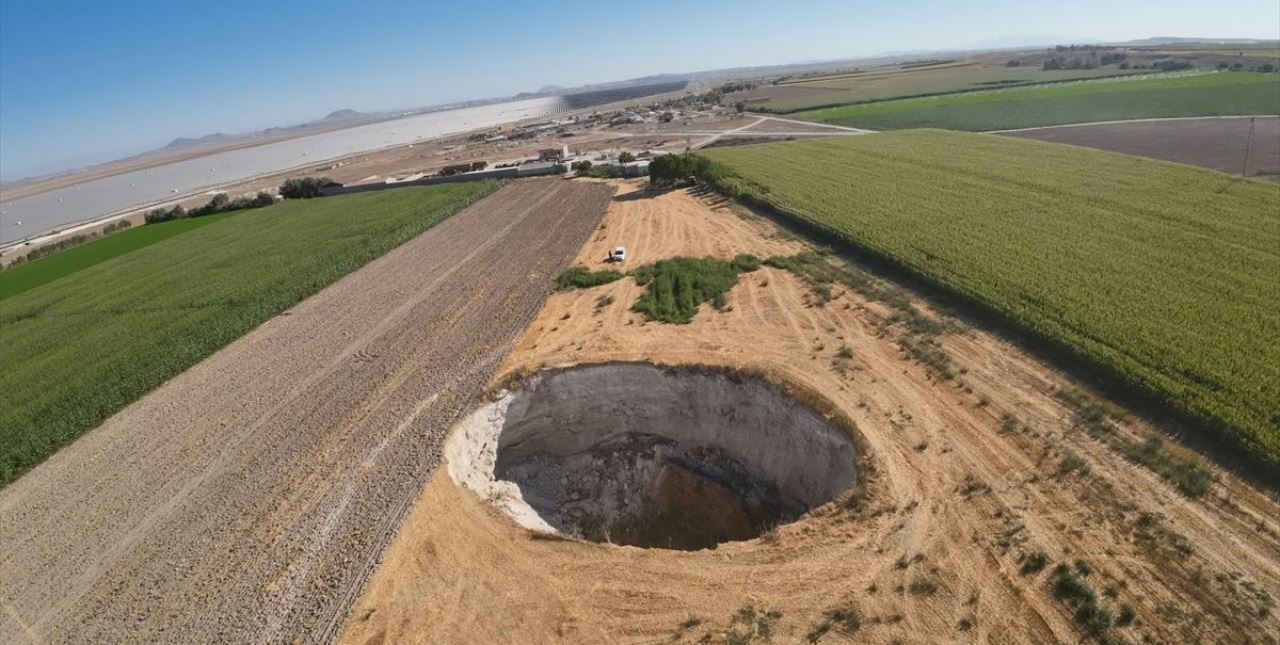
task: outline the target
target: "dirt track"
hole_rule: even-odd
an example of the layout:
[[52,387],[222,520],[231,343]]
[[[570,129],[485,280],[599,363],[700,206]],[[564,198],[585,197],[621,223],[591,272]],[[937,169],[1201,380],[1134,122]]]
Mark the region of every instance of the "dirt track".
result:
[[[744,627],[732,618],[746,606],[780,612],[771,642],[798,643],[835,608],[853,608],[862,618],[860,629],[832,628],[821,643],[1042,643],[1087,641],[1069,606],[1053,595],[1050,569],[1082,559],[1092,567],[1086,581],[1114,612],[1125,602],[1137,611],[1134,624],[1110,632],[1131,642],[1280,643],[1280,505],[1225,473],[1209,495],[1191,502],[1149,470],[1134,464],[1072,425],[1072,411],[1052,393],[1072,380],[1000,339],[956,321],[943,340],[961,378],[943,381],[915,361],[877,324],[894,310],[842,288],[823,306],[813,306],[812,288],[789,272],[764,267],[739,279],[722,313],[705,306],[690,326],[649,323],[628,308],[642,290],[629,278],[593,289],[554,294],[498,373],[616,360],[715,365],[761,371],[819,393],[858,423],[874,470],[865,507],[856,514],[832,504],[760,538],[693,552],[613,546],[532,534],[437,470],[356,607],[340,642],[358,645],[404,643],[510,642],[512,633],[527,642],[617,643],[726,642],[727,631]],[[620,195],[576,261],[597,268],[610,247],[627,244],[630,268],[675,255],[790,254],[803,244],[762,218],[743,213],[712,197],[674,191],[657,196]],[[1039,572],[1023,570],[1023,555],[1042,550],[1051,561]],[[1142,421],[1128,421],[1117,431],[1141,436],[1153,430]],[[1063,470],[1068,455],[1080,460],[1080,468]]]
[[552,282],[601,219],[612,188],[556,179],[514,183],[274,319],[127,408],[0,493],[0,642],[26,642],[326,642],[334,637],[383,548],[437,464],[441,433],[473,404],[493,372],[544,302]]

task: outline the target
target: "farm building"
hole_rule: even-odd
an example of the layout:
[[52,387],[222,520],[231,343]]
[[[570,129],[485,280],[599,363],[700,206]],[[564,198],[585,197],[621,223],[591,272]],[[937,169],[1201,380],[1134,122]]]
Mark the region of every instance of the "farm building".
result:
[[568,146],[559,146],[557,147],[547,148],[539,150],[538,157],[539,161],[558,161],[567,158],[569,154]]

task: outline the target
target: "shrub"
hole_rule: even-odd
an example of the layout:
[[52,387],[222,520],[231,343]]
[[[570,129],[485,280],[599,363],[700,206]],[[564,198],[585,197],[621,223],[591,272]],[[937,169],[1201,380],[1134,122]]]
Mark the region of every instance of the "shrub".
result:
[[748,254],[739,254],[731,261],[731,265],[739,272],[751,272],[757,270],[761,264],[760,260],[755,256]]
[[917,578],[908,585],[908,591],[914,595],[933,595],[938,589],[938,584],[930,578]]
[[1030,575],[1041,571],[1047,564],[1049,560],[1048,556],[1042,551],[1035,551],[1028,555],[1024,559],[1020,568],[1021,575]]
[[1016,416],[1007,412],[1002,415],[1001,426],[1001,432],[1006,434],[1011,433],[1017,430],[1019,426],[1019,422]]
[[1089,469],[1087,464],[1080,456],[1068,451],[1059,464],[1058,473],[1061,477],[1076,472],[1083,474],[1087,473]]
[[557,290],[563,291],[568,290],[589,288],[613,282],[623,277],[622,273],[612,270],[592,271],[585,267],[575,266],[565,271],[556,278]]
[[690,322],[702,303],[711,302],[718,308],[723,309],[725,305],[725,294],[737,281],[740,270],[735,264],[710,257],[700,258],[677,257],[638,269],[634,274],[637,284],[649,287],[632,308],[636,311],[644,314],[648,319],[669,323],[686,324]]
[[1116,627],[1126,627],[1130,625],[1136,617],[1136,612],[1133,606],[1128,603],[1122,603],[1119,608],[1115,621]]
[[103,232],[104,234],[108,234],[127,229],[133,225],[129,221],[121,219],[115,222],[111,223],[104,227]]
[[194,218],[229,211],[264,207],[274,204],[275,199],[271,194],[261,190],[253,197],[243,197],[232,200],[226,193],[219,193],[213,196],[210,201],[203,206],[187,211],[180,206],[175,206],[169,210],[157,209],[151,211],[144,215],[144,221],[148,224],[187,218]]
[[847,632],[856,632],[861,626],[861,617],[855,609],[847,606],[832,609],[827,612],[823,620],[809,631],[805,638],[811,643],[816,643],[833,628],[838,628]]

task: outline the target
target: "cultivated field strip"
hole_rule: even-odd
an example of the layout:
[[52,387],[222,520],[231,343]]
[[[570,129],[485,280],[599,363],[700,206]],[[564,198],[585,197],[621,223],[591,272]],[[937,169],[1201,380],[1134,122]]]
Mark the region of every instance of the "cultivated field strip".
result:
[[1087,360],[1276,463],[1280,463],[1280,353],[1274,341],[1280,320],[1274,306],[1280,296],[1280,192],[1274,184],[1079,148],[962,133],[916,131],[712,150],[703,153],[740,176],[724,180],[760,199],[986,306],[1056,345],[1059,352]]
[[436,465],[442,432],[476,401],[492,372],[541,306],[550,285],[601,218],[613,189],[603,185],[547,180],[512,184],[258,328],[114,416],[0,493],[0,642],[325,642],[330,640],[411,501]]
[[1280,109],[1280,74],[1247,72],[1213,73],[1194,72],[1165,75],[1147,75],[1056,84],[1022,86],[917,98],[907,98],[813,110],[797,113],[797,118],[879,130],[932,127],[956,130],[984,131],[1139,118],[1276,114]]

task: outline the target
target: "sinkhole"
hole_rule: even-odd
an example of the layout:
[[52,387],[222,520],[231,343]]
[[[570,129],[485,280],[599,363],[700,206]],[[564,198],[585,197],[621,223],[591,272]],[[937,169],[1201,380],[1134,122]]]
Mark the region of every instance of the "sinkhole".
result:
[[837,497],[856,481],[858,454],[851,433],[765,379],[710,368],[662,367],[645,363],[612,363],[574,367],[541,373],[523,381],[467,417],[453,430],[445,448],[449,472],[456,483],[475,491],[525,527],[597,541],[641,547],[695,550],[755,537]]

